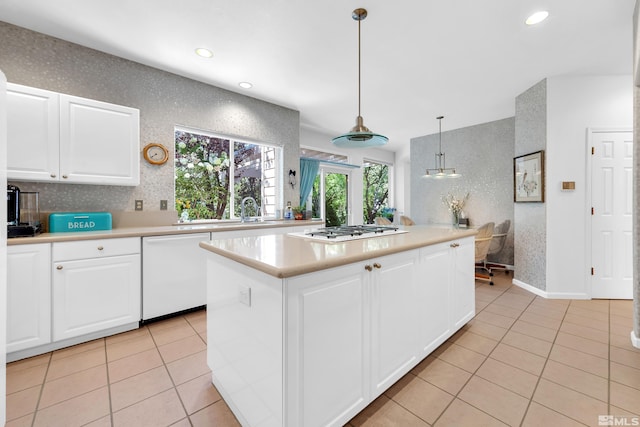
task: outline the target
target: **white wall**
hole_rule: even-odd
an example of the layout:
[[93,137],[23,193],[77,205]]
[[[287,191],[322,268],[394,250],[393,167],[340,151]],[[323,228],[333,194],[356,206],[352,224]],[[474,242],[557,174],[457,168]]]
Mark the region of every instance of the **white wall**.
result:
[[[336,147],[331,143],[331,139],[338,135],[330,135],[302,126],[300,130],[300,146],[314,149],[316,150],[348,156],[348,164],[362,166],[364,159],[378,161],[393,164],[395,160],[395,153],[390,151],[372,148],[345,149]],[[362,169],[353,169],[352,174],[352,197],[351,204],[353,224],[362,224],[363,212],[362,200],[363,188]],[[394,168],[393,180],[390,192],[397,193],[398,184],[397,173]],[[405,210],[393,205],[400,211]],[[391,202],[395,204],[397,200]]]
[[[633,93],[632,76],[624,76],[605,76],[555,77],[547,79],[547,133],[546,174],[547,251],[546,291],[552,296],[556,294],[582,294],[586,297],[590,296],[589,266],[586,257],[588,228],[590,224],[587,204],[590,200],[587,191],[587,128],[633,128]],[[561,181],[575,181],[577,190],[569,192],[561,190]]]
[[[0,203],[0,425],[4,425],[6,418],[6,315],[7,257],[6,241],[7,239],[7,227],[1,224],[6,224],[7,218],[7,203]],[[6,78],[0,70],[0,187],[5,188],[7,183],[6,174]]]

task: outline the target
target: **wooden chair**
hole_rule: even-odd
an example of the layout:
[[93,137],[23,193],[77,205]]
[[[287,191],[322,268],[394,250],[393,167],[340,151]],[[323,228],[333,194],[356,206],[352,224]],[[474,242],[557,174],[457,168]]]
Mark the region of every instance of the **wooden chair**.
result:
[[406,226],[410,226],[415,225],[415,223],[410,217],[402,215],[400,218],[401,224]]
[[375,220],[374,219],[376,225],[390,225],[392,224],[390,220],[384,217],[376,217]]

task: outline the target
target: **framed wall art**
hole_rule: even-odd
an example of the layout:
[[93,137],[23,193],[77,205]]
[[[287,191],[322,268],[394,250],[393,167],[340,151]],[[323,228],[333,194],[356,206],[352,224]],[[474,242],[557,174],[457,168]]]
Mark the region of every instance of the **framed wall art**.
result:
[[544,202],[544,150],[536,152],[514,158],[514,202]]

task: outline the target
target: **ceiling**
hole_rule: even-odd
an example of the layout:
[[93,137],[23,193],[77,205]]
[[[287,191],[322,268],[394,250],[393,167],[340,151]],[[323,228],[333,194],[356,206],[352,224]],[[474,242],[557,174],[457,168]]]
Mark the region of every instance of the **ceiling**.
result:
[[[357,22],[350,17],[354,8],[365,7],[369,15],[362,23],[362,113],[366,127],[390,138],[384,149],[408,153],[409,138],[438,132],[438,115],[444,115],[443,131],[514,116],[516,96],[544,78],[562,75],[632,74],[632,16],[635,0],[456,0],[442,1],[410,0],[395,2],[384,0],[181,0],[132,1],[128,0],[4,0],[0,2],[0,20],[250,96],[300,111],[302,126],[327,134],[327,140],[351,130],[358,112]],[[550,10],[550,18],[535,27],[523,24],[529,14],[540,9]],[[208,60],[195,55],[193,50],[199,47],[209,48],[215,55]],[[246,90],[237,86],[240,81],[252,82],[253,88]]]

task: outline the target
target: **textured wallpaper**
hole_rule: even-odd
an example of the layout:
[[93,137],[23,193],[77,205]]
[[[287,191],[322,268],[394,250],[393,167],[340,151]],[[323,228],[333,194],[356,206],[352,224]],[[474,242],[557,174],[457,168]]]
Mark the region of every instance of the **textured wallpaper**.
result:
[[[284,170],[299,170],[299,112],[252,98],[70,43],[5,23],[0,22],[0,66],[10,82],[137,108],[140,110],[140,149],[150,142],[159,142],[168,148],[173,156],[173,134],[175,125],[187,126],[233,136],[237,136],[282,146]],[[42,211],[82,211],[86,210],[133,211],[136,198],[144,201],[145,211],[159,211],[160,200],[169,200],[169,209],[174,209],[174,180],[173,161],[161,166],[150,166],[141,156],[141,184],[136,187],[127,187],[15,182],[24,191],[39,191]],[[298,190],[284,185],[283,200],[299,200]]]
[[[517,245],[514,255],[515,269],[514,278],[523,283],[546,291],[546,208],[544,203],[514,203],[514,216],[516,224],[514,239],[518,242],[526,242],[526,245],[522,244]],[[515,134],[515,157],[546,149],[546,80],[543,80],[520,95],[516,99]]]
[[410,152],[411,170],[411,216],[418,224],[451,224],[451,214],[441,200],[443,195],[451,193],[460,197],[469,192],[469,198],[463,210],[474,227],[489,222],[499,223],[505,220],[511,220],[511,228],[503,251],[493,260],[512,265],[514,260],[514,237],[513,185],[514,117],[446,132],[446,116],[442,123],[442,150],[446,156],[446,167],[454,167],[462,176],[456,179],[433,180],[421,178],[427,168],[435,168],[435,154],[438,150],[439,134],[418,137],[411,140]]

